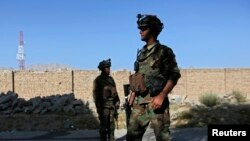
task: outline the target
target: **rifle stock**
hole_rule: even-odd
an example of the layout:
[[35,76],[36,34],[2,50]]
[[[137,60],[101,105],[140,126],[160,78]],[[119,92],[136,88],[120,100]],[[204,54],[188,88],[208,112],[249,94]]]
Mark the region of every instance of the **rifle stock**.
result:
[[131,107],[129,103],[128,97],[130,90],[130,84],[124,84],[123,86],[124,90],[125,100],[125,106],[124,104],[126,115],[126,123],[128,127],[129,121],[129,120],[131,112]]

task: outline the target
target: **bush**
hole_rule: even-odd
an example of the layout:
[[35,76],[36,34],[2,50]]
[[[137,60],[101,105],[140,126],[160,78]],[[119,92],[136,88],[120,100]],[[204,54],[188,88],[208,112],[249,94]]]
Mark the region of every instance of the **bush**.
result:
[[244,95],[240,92],[238,91],[233,91],[232,94],[237,101],[237,102],[242,103],[247,101],[246,98],[246,96],[242,96]]
[[221,100],[219,96],[215,94],[209,93],[207,94],[201,95],[199,98],[200,103],[201,103],[207,106],[208,107],[212,107],[216,105],[220,104]]

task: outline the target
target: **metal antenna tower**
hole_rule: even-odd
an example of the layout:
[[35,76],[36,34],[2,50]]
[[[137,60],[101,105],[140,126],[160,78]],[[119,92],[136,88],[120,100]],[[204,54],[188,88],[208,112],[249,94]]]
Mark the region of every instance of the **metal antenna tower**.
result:
[[21,70],[25,70],[25,59],[24,48],[23,33],[21,30],[19,33],[19,41],[18,50],[16,58],[18,60],[19,64],[19,69]]

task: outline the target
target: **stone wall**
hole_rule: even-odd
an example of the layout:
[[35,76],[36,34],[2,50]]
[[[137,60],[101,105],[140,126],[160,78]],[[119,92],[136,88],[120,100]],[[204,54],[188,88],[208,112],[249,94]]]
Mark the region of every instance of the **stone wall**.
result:
[[[225,74],[224,69],[189,69],[187,70],[183,70],[182,73],[181,71],[182,77],[180,80],[180,86],[183,86],[180,88],[178,88],[179,83],[175,89],[176,93],[176,94],[180,94],[185,96],[186,100],[198,100],[198,99],[201,94],[210,93],[221,94],[221,95],[225,94]],[[181,92],[176,92],[179,90]]]
[[[20,98],[29,99],[38,96],[47,96],[51,95],[60,94],[74,93],[75,97],[84,101],[90,103],[90,107],[94,106],[93,104],[92,93],[93,81],[100,72],[96,70],[97,71],[87,70],[82,70],[70,71],[64,70],[66,71],[47,71],[43,72],[23,71],[0,71],[0,92],[6,93],[8,91],[12,91],[18,94]],[[233,91],[239,91],[247,96],[247,99],[250,99],[250,68],[236,68],[234,69],[184,69],[180,72],[182,76],[178,83],[171,93],[173,93],[170,96],[175,98],[178,97],[183,101],[197,101],[200,95],[207,93],[214,93],[222,96],[229,93]],[[128,84],[128,77],[132,72],[125,70],[120,71],[115,71],[111,73],[115,80],[117,85],[117,89],[122,103],[124,99],[123,84]]]
[[234,69],[185,69],[181,71],[182,76],[177,85],[174,89],[173,91],[173,95],[178,95],[182,96],[185,100],[190,101],[197,101],[200,95],[208,93],[211,93],[220,95],[221,97],[234,91],[238,91],[242,93],[243,95],[247,96],[247,99],[250,99],[250,69],[248,68],[242,69],[244,68],[236,68]]
[[13,76],[11,75],[15,74],[11,71],[5,70],[4,71],[0,71],[0,92],[14,91],[12,90],[14,89],[13,82]]
[[70,71],[62,71],[54,72],[56,71],[48,72],[37,72],[21,71],[18,71],[14,72],[14,92],[16,92],[19,96],[23,98],[28,99],[32,98],[36,96],[48,96],[54,94],[60,94],[71,93],[72,91],[72,72]]
[[76,98],[81,99],[86,102],[89,102],[91,108],[94,107],[92,95],[93,82],[95,78],[99,75],[99,71],[82,71],[78,70],[80,71],[74,71],[74,89],[73,93],[74,93]]

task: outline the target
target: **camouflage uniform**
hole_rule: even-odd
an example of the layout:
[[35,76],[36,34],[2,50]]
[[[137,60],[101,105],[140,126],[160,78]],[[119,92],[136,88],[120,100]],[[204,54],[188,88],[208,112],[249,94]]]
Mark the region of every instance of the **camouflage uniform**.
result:
[[[135,63],[135,75],[133,75],[129,78],[142,78],[142,81],[130,81],[130,88],[132,92],[131,95],[135,94],[135,98],[132,107],[132,112],[130,116],[127,134],[127,141],[141,141],[144,134],[150,122],[154,130],[155,135],[157,141],[170,141],[170,133],[169,128],[170,124],[169,105],[169,101],[167,95],[171,90],[177,82],[180,77],[180,72],[175,59],[175,56],[171,48],[160,44],[157,40],[157,37],[164,27],[160,20],[154,15],[145,15],[137,14],[138,21],[137,19],[138,30],[140,28],[141,40],[146,42],[146,44],[137,54],[137,59]],[[161,103],[155,101],[151,102],[152,97],[158,99],[165,95],[165,97],[162,103],[159,108],[154,106]],[[164,90],[165,93],[163,93],[163,88]],[[159,92],[161,95],[159,97]],[[143,77],[136,77],[141,76]]]
[[116,90],[116,85],[114,79],[110,76],[106,75],[102,72],[94,81],[93,97],[95,102],[96,107],[100,122],[100,127],[99,131],[100,135],[100,140],[102,141],[106,141],[108,136],[108,141],[113,141],[115,140],[114,136],[115,124],[114,119],[117,118],[117,110],[119,107],[120,102],[119,97]]
[[150,122],[154,130],[157,141],[170,141],[170,133],[169,128],[170,124],[169,105],[169,100],[166,96],[161,107],[161,108],[153,110],[150,103],[151,98],[159,93],[163,88],[168,80],[172,80],[175,85],[180,77],[179,69],[175,60],[175,56],[171,48],[166,46],[162,45],[157,41],[157,42],[152,48],[148,50],[146,45],[141,49],[138,55],[137,62],[137,71],[142,74],[143,74],[144,78],[145,86],[149,89],[144,93],[137,94],[133,105],[128,127],[127,138],[128,141],[141,141],[144,134]]

